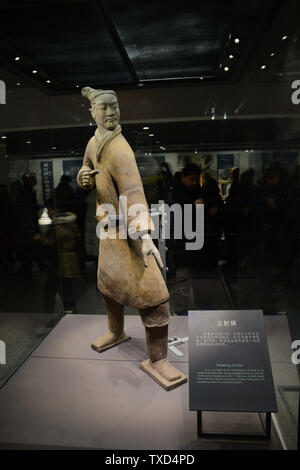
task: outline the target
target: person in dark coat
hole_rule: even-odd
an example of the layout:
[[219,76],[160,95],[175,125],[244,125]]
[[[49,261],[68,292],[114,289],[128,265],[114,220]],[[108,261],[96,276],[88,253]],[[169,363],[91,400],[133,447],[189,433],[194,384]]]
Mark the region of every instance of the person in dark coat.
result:
[[[47,235],[39,234],[33,238],[41,244],[44,250],[47,267],[46,272],[47,277],[44,289],[43,301],[45,313],[53,313],[55,306],[55,296],[58,291],[61,296],[64,304],[65,313],[75,313],[75,301],[73,289],[73,280],[81,277],[79,262],[80,233],[76,222],[77,216],[71,212],[62,212],[59,208],[55,206],[53,198],[46,203],[52,223],[49,227]],[[59,204],[60,200],[55,202]]]
[[60,183],[58,185],[55,189],[55,198],[60,201],[64,206],[60,208],[62,210],[71,212],[76,213],[77,200],[73,189],[71,185],[72,180],[70,176],[63,174],[60,179]]
[[[196,164],[187,164],[182,170],[181,172],[177,172],[174,177],[173,190],[166,196],[166,201],[169,205],[178,204],[182,207],[182,225],[184,222],[184,205],[188,204],[193,206],[193,229],[196,215],[196,204],[203,203],[202,192],[200,186],[200,178],[201,168]],[[185,246],[188,241],[184,236],[184,224],[182,230],[183,237],[179,240],[174,240],[174,242],[176,253],[176,263],[177,267],[189,268],[195,265],[195,251],[190,251],[186,250]]]

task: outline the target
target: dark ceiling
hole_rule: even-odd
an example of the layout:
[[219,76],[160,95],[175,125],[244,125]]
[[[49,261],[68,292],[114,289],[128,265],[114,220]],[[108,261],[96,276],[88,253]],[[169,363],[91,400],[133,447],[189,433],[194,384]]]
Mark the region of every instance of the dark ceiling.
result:
[[[246,83],[254,86],[260,82],[291,81],[300,77],[300,0],[189,0],[182,1],[134,0],[59,0],[1,0],[0,5],[0,54],[3,76],[9,92],[14,91],[19,76],[22,86],[28,82],[35,87],[50,95],[73,93],[79,94],[81,86],[124,88],[147,87],[163,87],[167,97],[169,88],[189,83],[197,84],[197,90],[207,84],[221,88],[226,84],[237,85]],[[169,151],[192,151],[198,149],[286,148],[299,147],[300,126],[297,118],[275,115],[252,119],[226,119],[212,121],[164,122],[150,124],[150,130],[144,133],[140,124],[123,124],[123,133],[132,146],[146,152],[160,152],[162,147]],[[8,155],[35,157],[42,155],[58,156],[82,153],[94,130],[93,126],[69,128],[13,132],[5,132]],[[271,95],[257,96],[257,100],[275,100]]]
[[[73,91],[78,86],[104,87],[111,84],[115,87],[133,87],[184,81],[193,81],[201,79],[214,83],[228,81],[239,76],[245,65],[245,54],[249,60],[258,43],[261,45],[275,17],[286,2],[282,0],[196,0],[174,1],[150,0],[105,0],[99,1],[77,0],[36,0],[10,1],[0,2],[0,57],[6,66],[50,92],[63,93]],[[15,57],[21,58],[15,62]],[[239,43],[234,42],[238,37]],[[37,70],[36,75],[31,72]]]

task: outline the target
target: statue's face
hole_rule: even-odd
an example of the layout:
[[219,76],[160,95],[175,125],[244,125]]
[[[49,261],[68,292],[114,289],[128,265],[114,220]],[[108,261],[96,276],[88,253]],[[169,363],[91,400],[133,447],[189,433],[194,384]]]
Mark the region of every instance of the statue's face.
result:
[[104,94],[100,95],[97,99],[97,103],[93,107],[92,111],[92,115],[98,126],[102,127],[108,130],[114,130],[117,126],[119,122],[120,116],[120,112],[117,99],[115,95],[107,93],[109,94]]

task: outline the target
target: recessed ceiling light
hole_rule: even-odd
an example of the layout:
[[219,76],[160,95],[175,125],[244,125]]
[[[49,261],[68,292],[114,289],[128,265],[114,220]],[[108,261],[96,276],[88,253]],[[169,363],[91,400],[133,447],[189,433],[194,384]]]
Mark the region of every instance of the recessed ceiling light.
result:
[[240,41],[240,39],[239,38],[235,38],[234,41],[237,45]]
[[31,141],[26,141],[27,144],[31,144]]
[[8,137],[4,135],[0,138],[5,139]]
[[233,59],[234,57],[234,55],[230,54],[229,57],[229,59]]
[[46,81],[48,84],[52,82],[49,80]]
[[145,126],[144,125],[143,130],[149,130],[149,127]]
[[225,72],[229,71],[229,67],[225,66],[227,67],[224,67],[224,71],[227,71]]
[[288,37],[289,36],[284,36],[283,35],[282,40],[286,40]]
[[32,70],[32,73],[35,74],[37,73],[37,70]]
[[20,59],[20,57],[18,55],[16,58],[15,56],[15,61],[19,61]]
[[261,68],[263,71],[266,67],[266,65],[262,65]]

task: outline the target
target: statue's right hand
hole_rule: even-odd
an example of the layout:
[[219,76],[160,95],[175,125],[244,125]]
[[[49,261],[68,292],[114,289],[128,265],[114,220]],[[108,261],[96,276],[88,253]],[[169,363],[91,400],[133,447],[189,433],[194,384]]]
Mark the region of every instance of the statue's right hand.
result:
[[93,179],[95,175],[99,173],[99,170],[85,170],[81,172],[82,183],[83,187],[87,189],[93,186]]

